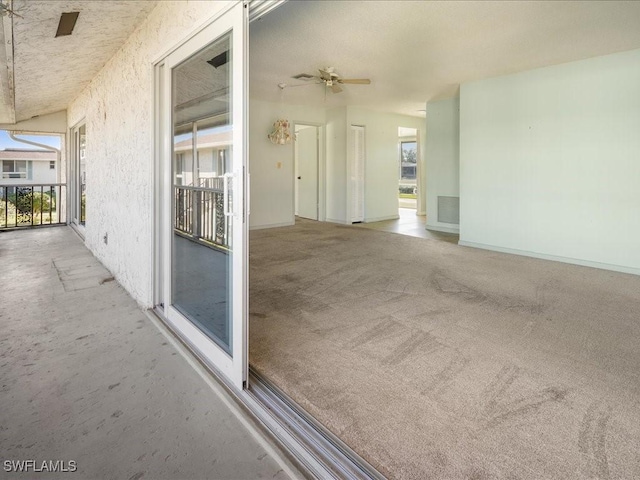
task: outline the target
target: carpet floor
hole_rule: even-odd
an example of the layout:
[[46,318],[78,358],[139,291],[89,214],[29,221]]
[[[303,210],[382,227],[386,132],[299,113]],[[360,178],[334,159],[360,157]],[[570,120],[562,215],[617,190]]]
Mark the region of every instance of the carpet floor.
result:
[[640,478],[640,277],[577,266],[462,247],[445,242],[310,221],[299,221],[295,226],[250,232],[250,362],[254,367],[389,478],[407,479],[508,478]]

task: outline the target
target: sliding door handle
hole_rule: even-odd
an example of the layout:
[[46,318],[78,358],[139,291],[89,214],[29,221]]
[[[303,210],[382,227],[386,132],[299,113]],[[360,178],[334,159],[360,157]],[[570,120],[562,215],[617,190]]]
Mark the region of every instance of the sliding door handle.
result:
[[229,179],[233,179],[234,174],[229,172],[223,175],[223,212],[225,216],[233,216],[233,212],[229,208]]

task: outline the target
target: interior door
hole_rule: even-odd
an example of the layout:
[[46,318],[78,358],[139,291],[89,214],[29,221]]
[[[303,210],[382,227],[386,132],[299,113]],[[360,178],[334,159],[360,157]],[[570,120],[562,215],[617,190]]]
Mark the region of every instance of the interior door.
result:
[[246,135],[246,14],[242,2],[238,3],[167,57],[162,68],[162,126],[164,144],[162,237],[163,253],[163,300],[164,316],[184,340],[238,388],[242,388],[247,374],[247,293],[247,213],[245,209]]
[[296,215],[305,218],[316,220],[318,219],[318,127],[305,125],[296,125],[295,158]]

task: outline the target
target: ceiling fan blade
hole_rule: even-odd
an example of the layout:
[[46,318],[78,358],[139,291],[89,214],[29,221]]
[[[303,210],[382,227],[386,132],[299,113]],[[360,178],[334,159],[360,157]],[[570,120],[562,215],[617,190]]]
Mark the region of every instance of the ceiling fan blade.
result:
[[306,83],[290,85],[288,83],[285,87],[285,88],[302,87],[306,86],[315,85],[324,84],[324,82],[309,82],[311,83]]
[[332,78],[330,72],[323,70],[319,69],[320,74],[320,78],[325,81],[330,81]]
[[332,92],[335,93],[339,93],[343,91],[343,89],[338,85],[334,83],[331,87]]
[[347,84],[365,84],[367,85],[371,83],[371,79],[337,79],[338,83]]

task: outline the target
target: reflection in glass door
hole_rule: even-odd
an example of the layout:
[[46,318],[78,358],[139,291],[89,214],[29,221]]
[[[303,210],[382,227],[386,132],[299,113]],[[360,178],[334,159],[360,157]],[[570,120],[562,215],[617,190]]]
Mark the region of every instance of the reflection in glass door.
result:
[[233,217],[230,213],[233,208],[232,173],[232,162],[218,162],[222,153],[231,150],[232,138],[230,90],[231,78],[229,59],[231,36],[227,34],[173,69],[173,106],[174,162],[173,171],[174,195],[174,224],[172,258],[172,305],[228,353],[232,353],[231,337],[232,333],[230,287],[233,251],[232,239]]
[[162,243],[168,246],[164,255],[164,315],[185,339],[237,386],[241,388],[246,374],[246,227],[243,196],[244,178],[244,45],[245,18],[241,3],[167,57],[161,70],[164,112],[163,129],[172,141],[165,143],[165,179],[163,223],[166,227]]
[[86,221],[86,141],[86,125],[81,125],[78,130],[78,150],[77,148],[78,156],[78,182],[79,196],[78,200],[79,204],[79,211],[78,220],[81,225],[85,225]]

